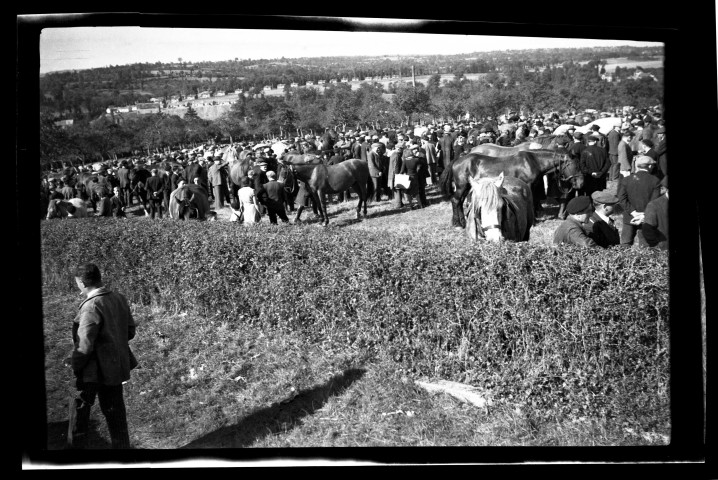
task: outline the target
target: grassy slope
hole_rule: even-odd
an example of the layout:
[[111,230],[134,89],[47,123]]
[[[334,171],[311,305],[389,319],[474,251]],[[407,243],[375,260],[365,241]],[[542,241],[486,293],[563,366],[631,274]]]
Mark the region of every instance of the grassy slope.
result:
[[[393,446],[494,445],[627,445],[667,443],[668,435],[667,412],[659,412],[649,429],[592,418],[579,417],[559,422],[538,423],[521,411],[521,405],[503,402],[485,411],[441,394],[429,394],[415,385],[411,375],[398,369],[392,359],[373,357],[359,350],[337,350],[330,342],[312,343],[296,336],[267,337],[260,329],[222,318],[199,318],[188,312],[173,312],[134,304],[134,315],[138,322],[138,335],[131,345],[142,360],[142,368],[135,371],[125,390],[132,444],[138,448]],[[72,387],[69,372],[59,365],[70,349],[69,326],[79,300],[73,295],[57,295],[47,291],[44,297],[48,404],[49,448],[61,448],[66,427],[67,397]],[[349,236],[352,230],[375,230],[390,235],[432,236],[439,249],[444,241],[464,234],[449,227],[450,206],[430,190],[430,208],[398,213],[385,201],[370,204],[368,220],[354,221],[355,199],[348,205],[331,205],[331,228],[342,228]],[[544,215],[532,232],[531,244],[548,244],[559,221]],[[94,448],[106,448],[109,442],[104,420],[96,406],[91,441]],[[322,227],[311,223],[281,228],[317,229]],[[555,213],[555,206],[546,204],[546,214]],[[228,208],[219,213],[219,220],[228,218]],[[150,221],[139,216],[133,221]]]

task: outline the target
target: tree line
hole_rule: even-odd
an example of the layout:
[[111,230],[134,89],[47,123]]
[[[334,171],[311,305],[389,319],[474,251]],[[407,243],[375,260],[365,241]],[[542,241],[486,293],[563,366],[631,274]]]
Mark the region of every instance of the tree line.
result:
[[608,82],[600,78],[605,65],[600,61],[590,61],[585,64],[571,62],[530,72],[522,65],[509,65],[503,73],[491,72],[476,80],[467,80],[463,73],[456,74],[452,80],[442,82],[439,74],[432,75],[426,84],[399,83],[392,85],[389,96],[380,83],[364,83],[355,91],[349,85],[340,83],[327,86],[323,92],[310,88],[288,89],[283,96],[241,96],[231,109],[215,120],[201,119],[191,107],[183,117],[162,112],[155,114],[135,115],[122,121],[104,116],[94,121],[80,121],[65,130],[55,126],[53,114],[45,109],[42,116],[41,141],[41,161],[45,166],[64,157],[88,162],[133,154],[148,154],[205,143],[286,137],[321,132],[327,127],[342,129],[377,128],[434,122],[455,121],[469,117],[481,120],[490,117],[496,118],[509,110],[526,112],[579,111],[589,108],[605,111],[614,111],[625,105],[640,106],[659,105],[663,103],[663,82],[659,71],[656,82],[650,78],[629,79],[632,69],[617,69],[621,82]]
[[470,54],[393,57],[327,57],[315,58],[242,60],[238,58],[221,62],[190,62],[181,58],[172,63],[142,63],[84,70],[49,73],[40,77],[40,103],[42,108],[64,118],[79,120],[96,118],[110,106],[123,106],[145,101],[152,97],[168,97],[172,95],[191,97],[205,90],[233,91],[240,88],[246,92],[259,93],[265,85],[290,84],[294,82],[303,85],[308,81],[353,78],[399,75],[405,77],[411,75],[412,66],[416,75],[484,73],[504,73],[518,69],[529,71],[565,64],[592,61],[605,63],[605,58],[624,57],[639,59],[663,58],[663,47],[613,47],[607,48],[547,49],[494,52],[481,52]]

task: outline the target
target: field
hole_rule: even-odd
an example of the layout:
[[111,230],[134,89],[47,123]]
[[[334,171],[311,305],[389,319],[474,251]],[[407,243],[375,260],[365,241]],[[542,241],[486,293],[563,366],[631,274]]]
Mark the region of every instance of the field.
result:
[[[646,60],[648,61],[630,60],[625,57],[620,57],[618,58],[612,58],[606,59],[606,64],[605,66],[606,72],[611,73],[618,67],[625,68],[635,68],[639,67],[646,68],[662,68],[664,64],[663,60]],[[583,64],[588,62],[579,62]]]
[[[227,222],[228,208],[218,212],[219,221],[187,224],[132,215],[128,220],[100,219],[42,222],[47,408],[50,450],[62,448],[67,424],[67,397],[73,382],[60,362],[70,351],[69,327],[79,302],[78,293],[66,271],[79,260],[98,261],[110,284],[129,296],[139,331],[131,346],[142,363],[125,387],[132,445],[144,449],[267,447],[661,445],[669,442],[667,324],[667,257],[659,252],[628,249],[592,252],[572,247],[555,249],[549,245],[557,224],[555,204],[547,203],[528,244],[478,245],[449,226],[450,208],[432,188],[427,209],[395,211],[386,199],[369,205],[369,219],[354,220],[355,203],[330,205],[330,227],[321,227],[304,211],[305,225],[260,225],[247,227]],[[421,388],[417,382],[448,380],[475,386],[490,403],[482,408]],[[107,448],[109,440],[102,414],[94,407],[91,448]],[[64,240],[92,227],[93,239],[81,245]]]

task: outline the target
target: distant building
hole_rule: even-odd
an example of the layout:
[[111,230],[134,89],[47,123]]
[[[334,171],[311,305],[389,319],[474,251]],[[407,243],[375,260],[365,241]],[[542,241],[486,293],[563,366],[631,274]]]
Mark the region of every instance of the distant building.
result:
[[129,113],[130,111],[130,107],[120,107],[119,109],[118,107],[118,112],[123,113]]
[[268,91],[272,90],[272,87],[269,85],[265,85],[263,88],[264,91]]
[[336,84],[339,82],[335,79],[331,79],[330,82],[330,84]]
[[348,83],[348,78],[344,77],[339,80],[343,83]]
[[54,122],[55,125],[61,128],[66,128],[73,125],[74,121],[73,119],[64,119],[66,120],[61,120]]
[[220,96],[224,96],[226,95],[225,91],[221,90],[220,90],[215,93],[215,96],[219,97]]
[[325,83],[325,81],[323,80],[319,80],[318,83],[318,85],[324,85]]
[[358,77],[354,77],[350,80],[353,82],[358,82],[359,80],[359,78]]
[[283,90],[285,88],[285,84],[278,84],[276,88],[280,90]]
[[148,100],[153,103],[157,103],[161,102],[161,99],[153,97]]
[[211,96],[211,95],[209,91],[203,91],[198,94],[198,98],[202,99],[206,98],[210,98]]
[[306,86],[313,86],[314,84],[314,82],[312,81],[307,81],[306,84]]
[[365,76],[364,81],[371,81],[373,80],[372,77],[366,77]]
[[292,82],[290,85],[291,88],[297,88],[299,86],[297,82]]

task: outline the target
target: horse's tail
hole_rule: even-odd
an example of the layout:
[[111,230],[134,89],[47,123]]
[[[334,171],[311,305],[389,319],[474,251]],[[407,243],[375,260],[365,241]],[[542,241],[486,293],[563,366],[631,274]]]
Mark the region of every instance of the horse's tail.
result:
[[453,179],[453,168],[455,160],[452,160],[449,164],[443,171],[439,178],[439,188],[444,197],[445,200],[449,200],[453,193],[452,189]]
[[366,199],[366,203],[370,202],[374,195],[374,184],[371,176],[367,176],[367,187],[366,192],[367,190]]

